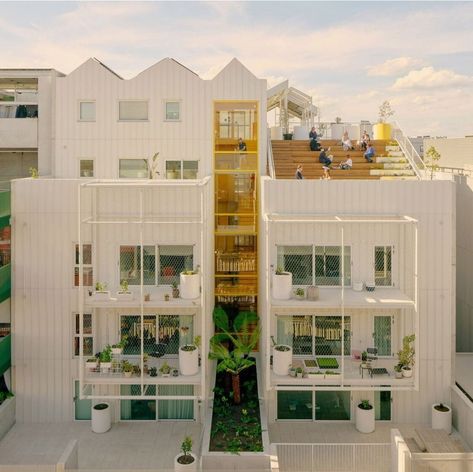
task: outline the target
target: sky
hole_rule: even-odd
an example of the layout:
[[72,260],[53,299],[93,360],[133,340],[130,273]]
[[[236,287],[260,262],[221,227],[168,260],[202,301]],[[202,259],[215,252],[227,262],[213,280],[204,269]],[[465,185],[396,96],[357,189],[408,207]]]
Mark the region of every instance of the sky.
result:
[[205,79],[211,79],[235,56],[258,77],[267,78],[269,87],[289,78],[290,85],[309,94],[320,109],[321,121],[334,121],[337,116],[344,121],[377,120],[379,105],[388,99],[395,111],[394,118],[409,135],[458,136],[473,135],[473,2],[388,2],[270,2],[0,2],[0,20],[1,68],[54,68],[67,74],[91,57],[96,57],[127,80],[165,57],[173,57]]

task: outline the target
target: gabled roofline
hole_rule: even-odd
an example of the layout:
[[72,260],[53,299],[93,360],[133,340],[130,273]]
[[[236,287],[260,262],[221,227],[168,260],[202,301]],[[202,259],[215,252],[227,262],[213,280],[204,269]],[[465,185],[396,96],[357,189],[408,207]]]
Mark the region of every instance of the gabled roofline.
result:
[[175,59],[170,57],[166,57],[153,64],[142,71],[130,79],[128,80],[132,80],[137,77],[143,74],[150,69],[165,61],[171,61],[177,64],[177,65],[190,72],[198,78],[200,78],[198,74],[187,67]]
[[99,63],[100,65],[113,74],[118,78],[121,80],[124,80],[123,77],[122,77],[114,71],[113,70],[98,59],[96,57],[92,57],[92,59]]

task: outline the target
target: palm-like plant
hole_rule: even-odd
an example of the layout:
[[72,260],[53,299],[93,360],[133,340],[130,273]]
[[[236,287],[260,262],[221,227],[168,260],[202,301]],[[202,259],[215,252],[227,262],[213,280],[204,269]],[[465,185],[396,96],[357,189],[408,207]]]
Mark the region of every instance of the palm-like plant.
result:
[[[259,328],[255,329],[250,329],[252,324],[258,322],[258,316],[253,312],[243,312],[239,313],[233,322],[233,327],[230,327],[229,319],[225,311],[220,307],[215,307],[213,315],[215,325],[221,332],[215,334],[210,340],[210,349],[209,358],[218,361],[217,368],[217,372],[229,372],[232,376],[233,399],[235,404],[241,403],[240,373],[244,370],[254,365],[255,361],[247,357],[257,347],[259,336]],[[229,340],[233,345],[233,349],[231,352],[223,343]]]

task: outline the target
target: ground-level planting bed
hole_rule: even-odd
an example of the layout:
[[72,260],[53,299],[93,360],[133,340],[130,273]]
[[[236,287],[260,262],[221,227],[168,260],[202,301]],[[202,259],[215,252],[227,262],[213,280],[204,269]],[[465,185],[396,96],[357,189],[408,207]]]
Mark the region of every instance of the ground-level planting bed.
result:
[[240,373],[241,402],[238,406],[233,403],[233,397],[231,375],[224,373],[217,373],[216,384],[214,391],[214,402],[210,444],[210,452],[263,452],[257,382],[256,366],[252,366]]

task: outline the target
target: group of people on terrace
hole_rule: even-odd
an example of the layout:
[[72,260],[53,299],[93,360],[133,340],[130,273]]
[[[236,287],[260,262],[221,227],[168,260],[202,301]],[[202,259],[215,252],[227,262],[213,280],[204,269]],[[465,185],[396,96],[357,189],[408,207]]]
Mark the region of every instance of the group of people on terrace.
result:
[[[309,134],[311,152],[312,151],[319,151],[319,162],[322,164],[323,172],[321,179],[330,179],[330,169],[351,170],[353,166],[353,161],[350,154],[346,154],[346,159],[337,165],[333,161],[333,157],[330,153],[331,147],[325,148],[320,145],[317,132],[315,127],[312,128]],[[364,152],[363,156],[368,163],[372,163],[375,155],[375,151],[373,146],[371,143],[369,134],[365,131],[364,131],[361,138],[358,142],[358,148]],[[345,152],[354,151],[355,147],[350,139],[348,131],[345,130],[341,139],[341,146]],[[303,169],[301,163],[297,168],[295,178],[299,180],[304,178],[302,173]]]

